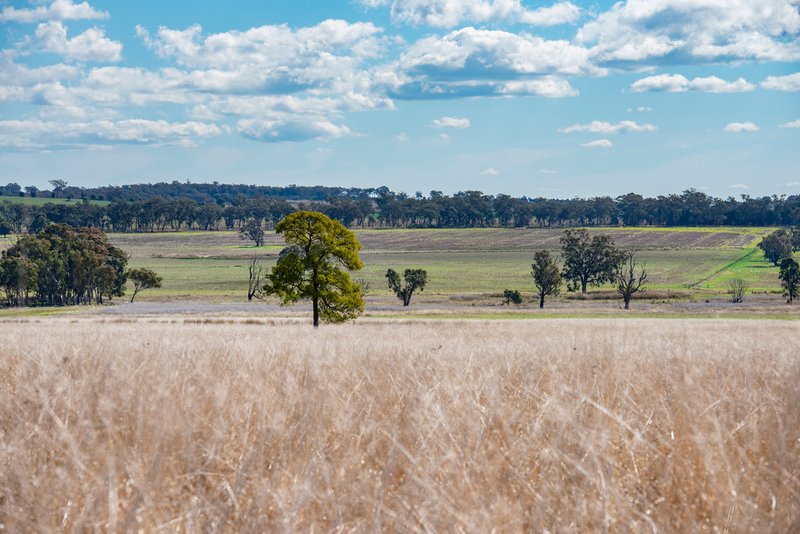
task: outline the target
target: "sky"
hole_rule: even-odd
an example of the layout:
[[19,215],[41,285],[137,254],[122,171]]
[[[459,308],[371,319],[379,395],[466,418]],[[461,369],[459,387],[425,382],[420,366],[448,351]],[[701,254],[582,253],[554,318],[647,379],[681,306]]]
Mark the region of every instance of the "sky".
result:
[[615,196],[631,192],[654,196],[693,188],[718,197],[800,194],[800,0],[624,0],[619,2],[567,0],[230,0],[223,2],[176,0],[0,1],[0,181],[47,188],[53,178],[84,187],[167,181],[379,187],[408,192],[480,190],[488,194],[558,198]]

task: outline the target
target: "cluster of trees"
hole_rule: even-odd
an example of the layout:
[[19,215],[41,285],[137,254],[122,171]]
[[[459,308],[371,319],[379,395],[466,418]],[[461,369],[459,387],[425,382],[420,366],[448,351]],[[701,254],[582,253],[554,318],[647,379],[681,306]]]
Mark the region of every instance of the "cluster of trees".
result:
[[[633,295],[644,290],[647,282],[646,266],[638,261],[638,248],[624,250],[617,248],[609,235],[599,234],[590,238],[589,233],[586,229],[568,229],[560,239],[563,268],[559,268],[558,263],[546,249],[535,253],[531,272],[538,295],[540,308],[544,307],[546,297],[558,295],[563,281],[567,283],[568,292],[580,289],[583,294],[587,293],[587,286],[597,286],[607,283],[613,283],[623,299],[625,309],[629,309]],[[504,293],[504,301],[508,303],[508,295]]]
[[794,252],[800,251],[800,228],[781,228],[766,236],[758,245],[767,260],[779,267],[779,279],[790,304],[798,297],[798,290],[800,290],[800,266],[793,256]]
[[161,287],[162,278],[149,268],[126,269],[128,257],[124,251],[108,242],[106,234],[97,228],[76,228],[63,224],[51,224],[38,233],[21,236],[11,247],[0,254],[0,295],[4,304],[10,306],[34,306],[39,305],[56,306],[90,304],[103,304],[104,300],[125,295],[126,281],[132,281],[134,289],[130,302],[143,290]]
[[[484,195],[481,191],[465,191],[449,196],[437,191],[411,196],[382,187],[372,189],[290,186],[286,188],[219,184],[186,184],[175,182],[77,190],[66,185],[54,186],[50,195],[70,198],[111,200],[107,206],[79,202],[37,207],[0,202],[0,219],[16,232],[26,229],[32,233],[48,222],[93,227],[115,232],[193,229],[237,229],[250,220],[268,228],[294,210],[318,211],[348,227],[413,227],[428,228],[485,227],[581,227],[614,225],[637,226],[693,226],[697,225],[772,226],[790,226],[800,223],[800,195],[719,199],[695,190],[649,198],[632,193],[616,197],[556,199]],[[0,192],[23,194],[17,184],[7,184]]]
[[104,233],[97,229],[86,228],[76,229],[66,225],[50,225],[38,234],[23,236],[0,257],[0,288],[6,304],[14,306],[43,305],[63,305],[101,303],[106,299],[123,295],[127,276],[126,270],[127,256],[122,250],[109,243]]

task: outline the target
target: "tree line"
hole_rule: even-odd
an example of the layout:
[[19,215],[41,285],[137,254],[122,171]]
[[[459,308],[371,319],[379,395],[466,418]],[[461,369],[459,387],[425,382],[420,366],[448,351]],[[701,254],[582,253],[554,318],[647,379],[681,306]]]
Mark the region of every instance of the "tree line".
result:
[[[112,201],[107,205],[78,201],[90,199],[82,189],[75,203],[32,206],[0,201],[0,221],[6,229],[17,232],[25,230],[34,233],[48,223],[63,223],[75,226],[95,227],[114,232],[148,231],[240,229],[248,220],[260,227],[271,228],[287,214],[300,210],[318,211],[348,227],[381,228],[436,228],[529,227],[557,228],[615,226],[790,226],[800,224],[800,195],[760,197],[716,198],[695,190],[649,198],[631,193],[614,198],[610,197],[555,199],[485,195],[479,191],[459,192],[450,196],[437,191],[412,196],[393,192],[385,187],[373,189],[341,188],[273,188],[203,184],[176,184],[172,192],[153,186],[118,186],[137,190],[136,195],[89,195]],[[203,189],[203,195],[196,195],[193,188],[183,196],[184,186]],[[57,192],[60,199],[69,194],[70,187],[65,186]],[[145,196],[145,192],[170,194]],[[310,198],[293,198],[305,195]]]

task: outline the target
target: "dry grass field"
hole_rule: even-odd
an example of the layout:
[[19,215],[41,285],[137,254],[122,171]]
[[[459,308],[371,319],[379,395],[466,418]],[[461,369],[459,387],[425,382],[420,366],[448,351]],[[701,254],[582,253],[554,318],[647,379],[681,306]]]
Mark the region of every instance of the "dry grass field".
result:
[[52,318],[4,321],[0,360],[0,531],[21,532],[145,531],[468,532],[796,532],[800,526],[800,340],[794,322],[649,320],[471,321],[364,321],[316,330],[289,320],[148,319],[108,321]]

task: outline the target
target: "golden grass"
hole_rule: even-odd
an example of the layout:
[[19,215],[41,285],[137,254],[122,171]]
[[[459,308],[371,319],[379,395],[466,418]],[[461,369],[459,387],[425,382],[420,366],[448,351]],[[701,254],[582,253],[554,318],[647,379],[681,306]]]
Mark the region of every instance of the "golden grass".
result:
[[37,322],[4,322],[0,366],[0,531],[27,531],[309,531],[700,532],[785,532],[800,529],[800,341],[796,324],[769,321],[599,320],[364,322],[314,331],[304,324],[184,323],[179,319],[112,323],[51,318]]

